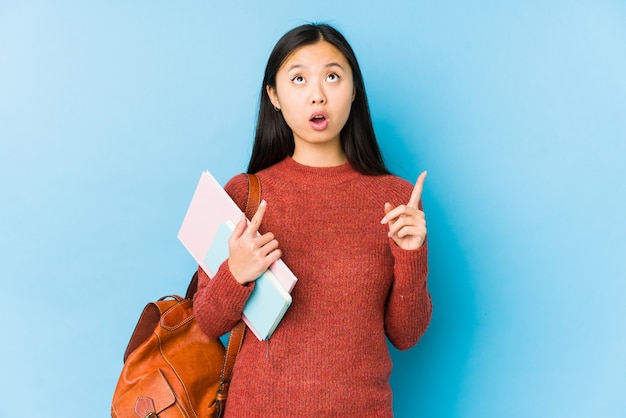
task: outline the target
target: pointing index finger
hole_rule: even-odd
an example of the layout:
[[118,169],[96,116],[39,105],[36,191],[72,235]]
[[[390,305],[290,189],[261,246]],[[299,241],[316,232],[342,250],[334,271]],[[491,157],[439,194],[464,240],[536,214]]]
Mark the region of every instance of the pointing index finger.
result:
[[268,203],[264,200],[262,200],[258,207],[257,211],[252,218],[245,232],[251,237],[256,237],[265,212]]
[[424,183],[427,175],[427,171],[423,171],[420,175],[417,180],[414,188],[411,195],[408,205],[415,208],[418,208],[419,202],[421,198]]

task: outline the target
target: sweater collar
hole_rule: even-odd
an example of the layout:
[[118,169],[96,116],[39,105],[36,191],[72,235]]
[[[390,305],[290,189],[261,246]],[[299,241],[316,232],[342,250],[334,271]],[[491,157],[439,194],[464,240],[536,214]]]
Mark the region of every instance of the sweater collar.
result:
[[286,176],[288,180],[295,181],[300,183],[323,184],[328,185],[333,184],[337,184],[349,181],[359,176],[359,173],[353,169],[349,162],[337,166],[325,167],[316,167],[304,165],[296,162],[290,155],[276,165]]

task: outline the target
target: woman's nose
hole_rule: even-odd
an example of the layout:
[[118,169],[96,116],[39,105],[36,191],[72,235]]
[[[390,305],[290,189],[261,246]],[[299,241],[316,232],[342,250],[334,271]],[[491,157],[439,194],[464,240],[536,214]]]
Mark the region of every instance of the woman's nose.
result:
[[320,104],[325,103],[326,98],[324,92],[323,87],[319,85],[315,85],[311,93],[311,103],[314,104]]

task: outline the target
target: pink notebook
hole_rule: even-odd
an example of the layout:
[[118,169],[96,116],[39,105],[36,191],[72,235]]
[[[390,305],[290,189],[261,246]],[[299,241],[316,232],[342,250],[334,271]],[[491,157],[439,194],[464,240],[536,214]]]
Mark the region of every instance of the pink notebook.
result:
[[[200,179],[178,234],[179,239],[195,260],[211,278],[215,275],[218,267],[228,256],[227,239],[228,233],[224,231],[224,225],[236,225],[241,218],[242,212],[213,176],[208,171],[204,171],[201,175]],[[298,279],[280,259],[270,266],[269,274],[265,274],[258,279],[263,281],[252,294],[244,311],[243,319],[250,328],[260,340],[267,339],[275,329],[291,302],[290,293]],[[268,318],[269,312],[276,312],[277,317]],[[274,286],[274,292],[268,293],[270,288]],[[263,316],[252,313],[263,312]],[[269,297],[260,297],[265,295]]]

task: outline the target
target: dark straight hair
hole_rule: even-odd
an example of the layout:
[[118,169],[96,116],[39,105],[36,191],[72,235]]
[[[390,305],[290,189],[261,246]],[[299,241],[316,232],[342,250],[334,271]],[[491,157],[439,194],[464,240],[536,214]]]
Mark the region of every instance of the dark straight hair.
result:
[[383,160],[373,127],[362,74],[353,50],[342,34],[334,28],[326,24],[307,24],[295,28],[284,34],[274,47],[268,60],[261,89],[259,110],[253,149],[247,173],[255,173],[281,161],[286,157],[293,155],[295,145],[292,131],[284,120],[281,112],[275,110],[266,91],[267,86],[276,88],[276,75],[282,65],[292,53],[301,47],[323,41],[330,43],[344,55],[352,69],[355,92],[355,96],[348,119],[340,134],[342,146],[348,161],[354,169],[364,174],[373,175],[389,174]]

